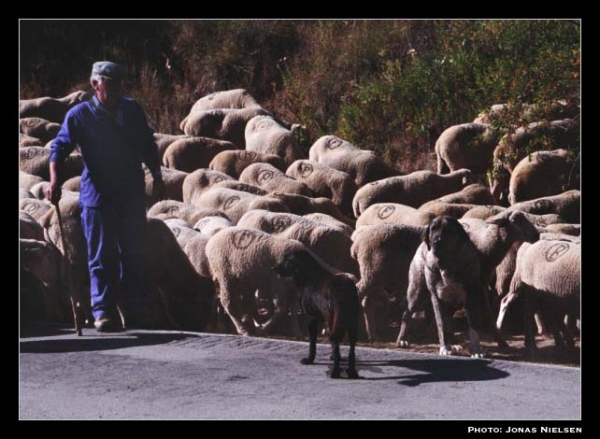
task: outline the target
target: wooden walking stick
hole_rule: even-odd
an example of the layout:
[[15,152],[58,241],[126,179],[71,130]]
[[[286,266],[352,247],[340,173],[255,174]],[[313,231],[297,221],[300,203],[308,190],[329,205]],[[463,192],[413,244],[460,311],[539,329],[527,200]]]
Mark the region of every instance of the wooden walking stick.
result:
[[[82,336],[82,331],[80,323],[79,315],[77,311],[77,307],[73,296],[72,287],[70,267],[67,266],[65,271],[66,273],[66,281],[74,319],[75,329],[78,336]],[[59,206],[59,200],[52,203],[55,207],[58,220],[59,229],[61,237],[61,242],[63,249],[65,258],[69,261],[68,253],[63,226],[61,214]]]

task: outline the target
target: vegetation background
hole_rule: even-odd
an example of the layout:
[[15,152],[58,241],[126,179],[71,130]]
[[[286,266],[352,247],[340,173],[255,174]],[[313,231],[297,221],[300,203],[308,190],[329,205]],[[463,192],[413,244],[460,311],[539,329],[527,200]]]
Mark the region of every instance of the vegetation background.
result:
[[126,84],[128,93],[143,104],[156,132],[180,134],[179,124],[197,99],[214,91],[245,87],[268,110],[289,121],[306,125],[309,134],[302,143],[307,147],[321,135],[335,134],[362,148],[374,150],[399,171],[409,172],[419,169],[435,169],[434,143],[441,132],[451,125],[472,121],[479,113],[498,103],[509,103],[516,109],[497,123],[512,127],[528,123],[517,109],[524,103],[543,105],[554,98],[580,104],[581,21],[561,20],[133,20],[23,20],[19,21],[20,45],[20,99],[44,96],[61,97],[75,90],[88,89],[91,66],[94,61],[107,59],[121,63],[129,69]]

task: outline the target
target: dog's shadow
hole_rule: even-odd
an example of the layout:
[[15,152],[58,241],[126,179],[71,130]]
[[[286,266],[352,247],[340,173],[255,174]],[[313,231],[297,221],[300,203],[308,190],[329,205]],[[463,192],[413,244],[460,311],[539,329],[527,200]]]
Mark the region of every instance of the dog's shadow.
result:
[[[382,361],[370,360],[364,361],[356,360],[356,368],[361,375],[361,380],[367,381],[398,380],[398,384],[414,387],[426,383],[442,382],[483,381],[502,379],[508,377],[509,373],[490,366],[491,361],[483,359],[449,358],[436,358],[428,359],[413,359]],[[387,368],[397,368],[407,370],[424,372],[426,373],[409,373],[398,375],[385,375],[380,377],[364,376],[364,372],[385,373]],[[323,365],[328,365],[328,363],[319,363]]]

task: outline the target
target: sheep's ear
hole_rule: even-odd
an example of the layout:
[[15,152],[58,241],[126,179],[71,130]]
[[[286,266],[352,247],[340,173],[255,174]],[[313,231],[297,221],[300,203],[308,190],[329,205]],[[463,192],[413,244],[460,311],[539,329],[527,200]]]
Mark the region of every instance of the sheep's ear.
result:
[[486,219],[486,223],[501,226],[505,225],[509,220],[508,217],[511,214],[506,212],[502,212],[498,214],[493,216]]
[[425,230],[423,236],[423,240],[425,243],[427,247],[427,251],[431,249],[430,240],[429,235],[430,237],[431,221]]

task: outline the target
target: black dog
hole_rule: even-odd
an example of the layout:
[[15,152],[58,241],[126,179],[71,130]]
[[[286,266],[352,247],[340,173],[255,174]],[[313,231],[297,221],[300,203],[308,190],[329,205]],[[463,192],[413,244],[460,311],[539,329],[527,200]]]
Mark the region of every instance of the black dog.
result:
[[340,343],[347,331],[350,345],[347,374],[349,379],[360,378],[355,368],[355,346],[357,338],[360,308],[358,294],[355,284],[350,278],[343,274],[335,274],[325,268],[307,251],[297,251],[285,255],[282,262],[272,269],[281,277],[292,277],[299,290],[301,306],[307,318],[310,341],[308,357],[301,360],[301,364],[313,364],[316,354],[316,343],[319,324],[324,321],[327,326],[334,364],[330,374],[330,378],[339,378],[341,370],[340,365]]

